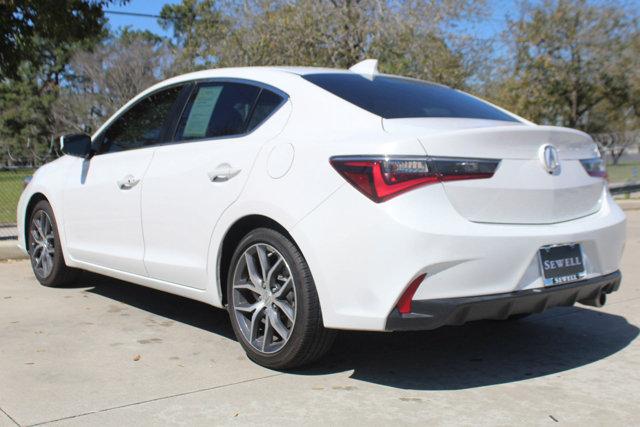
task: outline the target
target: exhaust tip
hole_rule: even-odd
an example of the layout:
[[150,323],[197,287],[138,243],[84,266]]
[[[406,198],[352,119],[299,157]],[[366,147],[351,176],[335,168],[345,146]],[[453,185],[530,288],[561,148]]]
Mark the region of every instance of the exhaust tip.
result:
[[606,303],[607,297],[606,292],[602,289],[601,289],[596,296],[579,301],[581,304],[595,307],[599,308],[604,306]]
[[598,307],[601,307],[605,305],[607,300],[607,296],[606,293],[601,291],[598,296],[597,298],[598,300]]

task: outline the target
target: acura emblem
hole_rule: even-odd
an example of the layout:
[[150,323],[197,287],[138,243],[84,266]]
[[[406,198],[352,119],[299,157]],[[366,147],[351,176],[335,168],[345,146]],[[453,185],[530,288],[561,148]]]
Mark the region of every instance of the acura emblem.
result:
[[539,157],[542,164],[546,171],[550,174],[555,175],[559,174],[561,169],[559,159],[558,152],[555,146],[549,144],[545,144],[540,147],[539,153]]

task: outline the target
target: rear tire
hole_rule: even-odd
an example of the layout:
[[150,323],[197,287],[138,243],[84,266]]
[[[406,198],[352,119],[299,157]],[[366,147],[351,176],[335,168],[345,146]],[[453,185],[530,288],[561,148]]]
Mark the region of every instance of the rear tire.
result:
[[27,227],[27,246],[33,271],[37,279],[43,286],[52,287],[59,287],[69,285],[76,281],[81,271],[69,267],[65,264],[57,224],[50,204],[45,200],[40,200],[31,211]]
[[291,369],[316,361],[329,350],[335,337],[335,332],[324,328],[320,306],[314,282],[308,266],[300,251],[294,243],[280,232],[266,228],[258,228],[247,234],[238,245],[231,260],[227,281],[227,291],[228,309],[234,331],[247,356],[257,364],[274,369]]

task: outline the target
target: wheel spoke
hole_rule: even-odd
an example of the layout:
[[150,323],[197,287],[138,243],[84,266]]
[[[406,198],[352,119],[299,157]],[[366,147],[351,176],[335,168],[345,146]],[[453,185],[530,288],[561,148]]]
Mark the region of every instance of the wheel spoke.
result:
[[34,241],[39,244],[42,243],[42,240],[41,240],[37,231],[37,229],[33,228],[31,230],[31,235]]
[[251,283],[244,283],[240,284],[236,284],[234,285],[234,289],[243,290],[248,290],[253,292],[257,294],[260,294],[260,290],[257,288]]
[[278,308],[282,311],[289,320],[293,323],[295,318],[295,313],[293,307],[291,307],[287,301],[281,300],[275,300],[274,302]]
[[264,307],[261,308],[256,310],[255,310],[253,314],[251,319],[250,332],[250,337],[249,341],[253,344],[253,342],[257,339],[258,335],[258,331],[260,324],[260,316],[263,311],[264,311]]
[[263,338],[262,345],[262,351],[265,352],[267,348],[267,344],[271,344],[273,340],[273,331],[271,327],[270,316],[266,314],[265,319],[265,325]]
[[293,282],[291,277],[289,277],[285,281],[274,295],[276,298],[281,298],[285,296],[289,291]]
[[40,234],[42,239],[44,240],[46,233],[45,228],[46,230],[47,219],[43,212],[42,214],[41,212],[40,219],[38,227],[38,230]]
[[41,256],[43,248],[43,246],[39,245],[33,248],[32,256],[36,259],[36,262],[40,256]]
[[47,235],[49,235],[50,234],[52,225],[51,224],[47,217],[44,214],[43,216],[43,236],[46,240]]
[[267,272],[269,269],[269,264],[265,247],[262,245],[257,245],[256,250],[258,257],[260,265],[261,272],[261,276],[263,283],[267,283]]
[[52,267],[52,261],[50,255],[45,251],[42,258],[43,260],[42,264],[44,272],[44,275],[47,276],[50,271]]
[[279,267],[283,260],[283,257],[278,254],[278,259],[268,271],[266,279],[266,283],[270,286],[272,279],[272,277],[278,267]]
[[35,260],[35,264],[36,268],[41,266],[43,256],[41,252],[40,255],[36,256],[34,255]]
[[241,303],[243,304],[236,304],[235,309],[236,310],[242,312],[248,313],[252,313],[259,308],[263,304],[261,300],[257,302],[252,304]]
[[284,340],[287,340],[289,335],[289,331],[279,318],[275,311],[269,311],[269,319],[271,324],[280,337]]
[[260,274],[255,263],[253,256],[247,252],[244,254],[249,278],[253,285],[257,287],[261,287],[262,283],[261,275]]
[[36,228],[40,241],[44,240],[44,233],[42,229],[42,225],[41,225],[40,221],[39,221],[35,223]]

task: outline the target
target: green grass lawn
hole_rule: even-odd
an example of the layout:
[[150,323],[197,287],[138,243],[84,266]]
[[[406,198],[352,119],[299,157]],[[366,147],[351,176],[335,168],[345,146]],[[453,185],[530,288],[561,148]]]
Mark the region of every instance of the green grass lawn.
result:
[[[623,182],[634,179],[634,180],[640,180],[640,163],[622,163],[624,164],[612,165],[607,165],[607,171],[609,178],[609,183],[616,183]],[[638,176],[634,177],[632,175],[634,166],[638,171]]]
[[32,175],[33,171],[27,170],[22,170],[18,171],[0,171],[0,224],[7,223],[14,223],[16,220],[16,211],[18,200],[23,189],[23,181],[25,177]]

